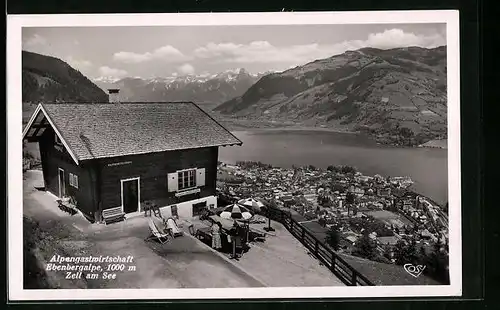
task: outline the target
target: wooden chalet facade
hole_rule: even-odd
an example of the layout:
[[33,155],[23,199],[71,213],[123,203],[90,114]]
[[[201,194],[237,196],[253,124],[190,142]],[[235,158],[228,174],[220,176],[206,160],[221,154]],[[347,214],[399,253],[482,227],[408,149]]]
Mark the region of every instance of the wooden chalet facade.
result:
[[45,189],[58,197],[73,197],[77,207],[90,221],[100,221],[104,212],[112,211],[124,214],[141,212],[146,204],[154,204],[162,208],[161,212],[190,218],[203,206],[217,206],[216,185],[218,150],[220,146],[242,145],[242,142],[195,104],[190,102],[165,103],[39,104],[23,133],[23,140],[39,143]]

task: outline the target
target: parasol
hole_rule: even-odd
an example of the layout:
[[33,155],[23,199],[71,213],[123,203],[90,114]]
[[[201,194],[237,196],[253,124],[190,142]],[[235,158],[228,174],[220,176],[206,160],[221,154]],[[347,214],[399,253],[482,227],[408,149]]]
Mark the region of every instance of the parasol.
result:
[[246,220],[250,219],[253,215],[246,207],[236,204],[233,204],[223,208],[222,212],[219,215],[221,218],[237,220]]
[[262,211],[262,208],[265,208],[265,205],[261,202],[253,198],[245,198],[247,199],[242,199],[238,201],[238,204],[246,207],[250,208],[255,211],[258,212]]

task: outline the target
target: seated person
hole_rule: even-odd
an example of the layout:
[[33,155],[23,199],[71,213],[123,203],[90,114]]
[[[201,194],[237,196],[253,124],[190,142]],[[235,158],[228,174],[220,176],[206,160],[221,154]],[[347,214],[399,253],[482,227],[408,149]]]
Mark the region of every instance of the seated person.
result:
[[151,218],[154,223],[160,232],[164,232],[164,233],[168,232],[166,228],[165,222],[163,218],[163,217],[156,215],[152,216],[151,217]]
[[184,234],[180,228],[181,226],[177,224],[178,222],[175,217],[170,217],[165,220],[164,219],[164,224],[169,234],[173,237],[179,236]]

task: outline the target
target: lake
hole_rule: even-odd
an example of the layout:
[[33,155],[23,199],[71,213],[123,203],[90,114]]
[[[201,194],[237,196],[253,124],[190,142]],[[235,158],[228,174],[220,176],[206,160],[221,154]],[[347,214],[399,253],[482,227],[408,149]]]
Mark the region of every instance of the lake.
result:
[[219,153],[219,160],[228,163],[233,163],[244,160],[257,161],[281,167],[312,165],[318,167],[325,168],[329,165],[347,165],[356,167],[359,171],[366,175],[399,176],[410,176],[414,182],[412,189],[442,204],[446,203],[448,195],[447,174],[447,150],[432,148],[403,148],[380,145],[365,136],[354,134],[307,130],[287,130],[254,129],[243,131],[232,131],[243,142],[243,146],[221,147]]

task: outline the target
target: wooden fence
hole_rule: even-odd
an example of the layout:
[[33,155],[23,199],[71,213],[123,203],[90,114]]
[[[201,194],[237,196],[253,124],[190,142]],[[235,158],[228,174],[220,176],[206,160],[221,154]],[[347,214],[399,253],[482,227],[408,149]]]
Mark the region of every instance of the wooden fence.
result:
[[268,208],[268,216],[273,220],[279,222],[286,227],[289,232],[295,237],[318,259],[334,274],[345,284],[349,286],[373,286],[374,284],[365,277],[328,247],[325,243],[317,238],[308,230],[302,225],[293,219],[291,213],[275,208]]

